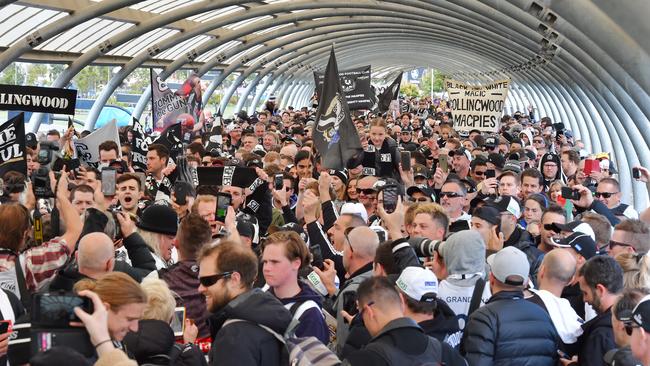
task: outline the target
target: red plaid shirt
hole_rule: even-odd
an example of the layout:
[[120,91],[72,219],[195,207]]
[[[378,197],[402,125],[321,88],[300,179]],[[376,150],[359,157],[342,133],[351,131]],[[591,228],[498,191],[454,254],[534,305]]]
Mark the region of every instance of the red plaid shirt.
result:
[[[22,254],[21,262],[25,268],[26,286],[30,292],[34,292],[43,284],[53,277],[56,273],[68,260],[70,256],[69,249],[65,241],[59,237],[57,237],[37,247],[30,248]],[[15,266],[15,260],[16,254],[8,252],[0,252],[0,272],[13,270]]]

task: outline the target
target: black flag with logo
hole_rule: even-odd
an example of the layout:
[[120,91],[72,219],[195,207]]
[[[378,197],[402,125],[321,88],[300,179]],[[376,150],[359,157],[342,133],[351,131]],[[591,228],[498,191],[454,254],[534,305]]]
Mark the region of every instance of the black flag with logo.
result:
[[162,144],[168,148],[170,152],[170,156],[174,159],[182,152],[183,145],[181,132],[182,128],[181,123],[176,123],[167,127],[161,134],[153,143]]
[[27,175],[27,169],[25,149],[25,137],[24,114],[21,113],[0,126],[0,178],[8,171],[16,171]]
[[131,147],[132,163],[135,171],[145,172],[147,169],[147,162],[146,157],[148,150],[148,145],[146,137],[143,128],[138,119],[133,118],[133,123],[132,134],[133,138],[131,143]]
[[386,88],[378,97],[378,108],[380,113],[384,113],[388,111],[390,107],[391,102],[398,99],[400,86],[402,77],[402,73],[400,73],[397,78],[393,82],[393,83]]
[[338,76],[338,71],[333,46],[324,76],[324,83],[320,97],[318,110],[316,116],[316,127],[314,133],[314,142],[318,151],[322,157],[322,164],[324,168],[330,169],[343,170],[348,160],[362,152],[359,136],[351,118],[350,112]]

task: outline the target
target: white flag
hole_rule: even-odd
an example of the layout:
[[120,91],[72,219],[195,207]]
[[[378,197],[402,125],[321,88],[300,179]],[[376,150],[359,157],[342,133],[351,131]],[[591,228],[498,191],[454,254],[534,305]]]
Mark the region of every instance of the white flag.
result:
[[74,141],[75,148],[77,156],[82,164],[93,167],[98,167],[100,159],[99,154],[99,145],[106,141],[115,141],[118,145],[118,157],[121,157],[121,150],[117,124],[115,120],[112,120],[104,126],[85,137]]

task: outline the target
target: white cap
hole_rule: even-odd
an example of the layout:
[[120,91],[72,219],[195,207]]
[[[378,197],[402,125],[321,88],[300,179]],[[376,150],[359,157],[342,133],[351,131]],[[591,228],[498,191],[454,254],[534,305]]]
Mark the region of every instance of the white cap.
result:
[[438,281],[436,275],[430,270],[420,267],[411,266],[413,267],[408,267],[403,270],[396,282],[397,287],[405,294],[414,300],[430,302],[435,300],[435,296],[424,297],[425,294],[437,294],[438,290]]
[[[505,284],[512,285],[524,285],[527,283],[530,267],[527,257],[522,251],[512,246],[510,246],[502,249],[496,253],[491,255],[487,258],[487,262],[490,267],[491,272],[497,280]],[[506,279],[511,276],[518,276],[524,281],[520,283],[512,283]]]
[[341,215],[346,214],[351,214],[359,216],[367,223],[368,221],[368,215],[366,210],[363,204],[361,203],[356,203],[348,202],[344,204],[343,205],[340,213]]

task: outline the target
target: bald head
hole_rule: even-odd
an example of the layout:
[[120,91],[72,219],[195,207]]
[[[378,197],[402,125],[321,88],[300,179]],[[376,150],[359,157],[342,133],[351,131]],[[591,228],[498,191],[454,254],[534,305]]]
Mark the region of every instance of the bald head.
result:
[[353,248],[354,254],[360,258],[370,260],[368,261],[373,261],[376,254],[376,251],[379,244],[379,239],[377,234],[373,230],[366,226],[360,226],[351,230],[348,235],[350,242]]
[[96,232],[85,235],[80,241],[77,254],[77,258],[80,272],[84,274],[89,275],[85,272],[95,273],[96,272],[107,272],[113,269],[113,260],[115,255],[113,242],[107,235],[101,232]]
[[560,248],[552,250],[545,255],[541,265],[544,269],[545,276],[550,279],[566,285],[570,283],[576,271],[577,262],[573,255],[569,251]]

